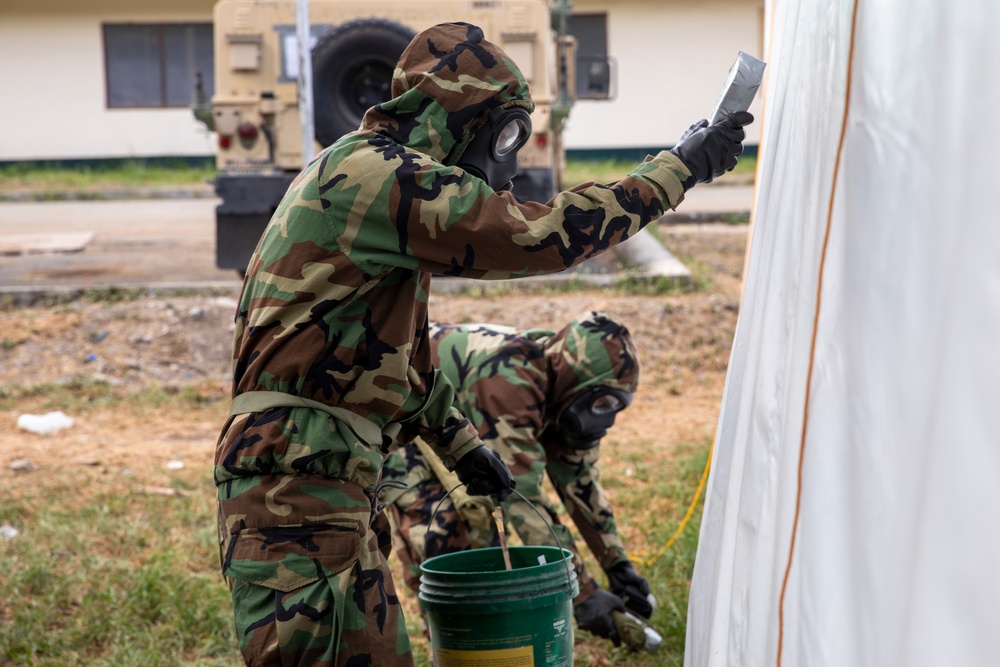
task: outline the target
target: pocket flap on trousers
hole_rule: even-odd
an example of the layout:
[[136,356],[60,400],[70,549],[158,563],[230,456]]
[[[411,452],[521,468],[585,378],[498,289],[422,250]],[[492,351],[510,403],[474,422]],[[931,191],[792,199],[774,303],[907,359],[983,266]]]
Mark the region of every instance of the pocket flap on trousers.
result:
[[356,527],[324,523],[277,526],[241,530],[234,533],[223,567],[223,574],[229,577],[286,592],[300,588],[330,574],[336,574],[349,568],[358,560],[360,553],[360,537]]

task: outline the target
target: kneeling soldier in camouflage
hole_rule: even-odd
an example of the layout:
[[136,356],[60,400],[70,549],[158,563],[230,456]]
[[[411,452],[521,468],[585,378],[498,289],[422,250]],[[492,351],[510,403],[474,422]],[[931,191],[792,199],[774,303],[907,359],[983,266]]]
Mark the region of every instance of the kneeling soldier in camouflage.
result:
[[[574,560],[582,591],[574,601],[574,613],[579,627],[620,643],[611,614],[626,607],[647,619],[652,611],[648,582],[635,571],[616,532],[614,515],[600,484],[597,466],[600,441],[621,411],[630,404],[639,379],[638,360],[628,330],[601,313],[591,313],[576,319],[557,333],[540,330],[519,331],[490,325],[447,326],[431,323],[430,335],[434,363],[456,387],[456,406],[473,422],[485,444],[499,454],[514,474],[518,490],[539,512],[514,495],[503,503],[506,516],[525,545],[554,545],[559,544],[576,552]],[[390,504],[397,554],[403,562],[406,584],[416,592],[419,582],[419,563],[425,558],[467,549],[499,545],[499,537],[492,522],[490,498],[470,497],[459,489],[445,496],[454,486],[424,444],[416,440],[393,453],[385,464],[384,478],[404,481],[406,490]],[[611,592],[601,590],[581,561],[568,528],[559,522],[556,509],[541,488],[546,475],[597,561],[608,576]]]

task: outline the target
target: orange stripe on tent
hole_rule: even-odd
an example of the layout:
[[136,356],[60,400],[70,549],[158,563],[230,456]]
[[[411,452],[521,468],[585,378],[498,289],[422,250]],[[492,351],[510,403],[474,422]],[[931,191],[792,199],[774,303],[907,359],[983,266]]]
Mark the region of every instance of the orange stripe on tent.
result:
[[858,7],[858,0],[854,0],[852,13],[844,107],[842,123],[835,160],[826,224],[820,261],[815,310],[806,385],[806,389],[797,476],[797,485],[795,509],[787,561],[783,578],[779,602],[779,630],[776,666],[781,667],[784,629],[784,604],[794,553],[801,506],[803,468],[814,365],[825,266],[827,257],[835,197],[846,132],[852,88],[852,79]]

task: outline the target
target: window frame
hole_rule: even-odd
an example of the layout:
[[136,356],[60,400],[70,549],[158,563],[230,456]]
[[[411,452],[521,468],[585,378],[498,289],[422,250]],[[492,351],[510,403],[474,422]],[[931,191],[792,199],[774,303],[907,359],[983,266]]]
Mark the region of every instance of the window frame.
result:
[[[615,97],[614,72],[614,60],[609,53],[609,11],[583,11],[578,13],[574,11],[570,16],[569,33],[575,36],[572,23],[574,19],[580,19],[600,22],[600,29],[601,43],[599,49],[589,49],[585,51],[580,48],[580,41],[578,36],[575,69],[574,93],[577,99],[584,100],[592,99],[597,100],[609,100]],[[589,88],[581,91],[581,85],[589,80],[584,65],[591,60],[608,62],[609,67],[608,74],[609,78],[607,94],[603,96],[592,96]]]
[[[212,52],[208,69],[213,70],[215,57],[214,48],[213,25],[212,21],[181,21],[159,22],[114,21],[101,23],[104,83],[104,102],[106,110],[164,110],[189,108],[193,102],[193,92],[187,102],[176,104],[169,103],[170,85],[168,73],[167,29],[172,27],[189,28],[208,28],[209,42]],[[114,103],[112,99],[111,58],[109,51],[108,31],[123,28],[134,28],[139,29],[154,28],[156,36],[156,48],[159,102],[154,103],[132,103],[126,104]],[[214,91],[207,88],[214,88],[214,71],[210,71],[211,84],[205,88],[206,97],[210,97]]]

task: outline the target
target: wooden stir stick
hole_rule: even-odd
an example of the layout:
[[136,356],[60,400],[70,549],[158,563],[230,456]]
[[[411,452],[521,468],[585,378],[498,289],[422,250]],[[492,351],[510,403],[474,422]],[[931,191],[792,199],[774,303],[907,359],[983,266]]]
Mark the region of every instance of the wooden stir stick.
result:
[[494,509],[493,516],[499,534],[501,547],[504,559],[506,570],[512,570],[512,568],[505,529],[503,510],[502,506],[498,504]]

